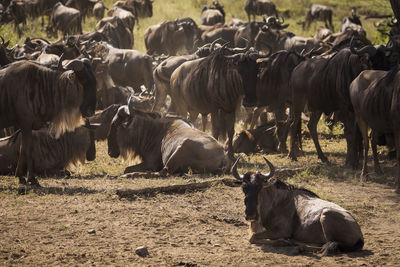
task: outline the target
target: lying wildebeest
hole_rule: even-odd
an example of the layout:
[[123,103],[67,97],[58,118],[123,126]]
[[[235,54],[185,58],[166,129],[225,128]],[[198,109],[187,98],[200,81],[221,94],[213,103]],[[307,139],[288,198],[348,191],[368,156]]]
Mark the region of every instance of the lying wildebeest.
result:
[[278,139],[276,136],[276,127],[272,123],[268,123],[260,126],[255,129],[245,130],[234,136],[233,141],[233,151],[236,153],[243,153],[247,154],[251,153],[255,153],[261,150],[265,153],[271,153],[278,152]]
[[281,181],[277,179],[273,178],[275,167],[264,157],[271,171],[267,174],[248,172],[241,176],[237,171],[237,166],[239,158],[232,167],[232,173],[234,177],[242,182],[242,189],[245,195],[245,219],[250,222],[249,228],[250,234],[250,243],[257,244],[271,244],[271,240],[284,240],[288,243],[296,244],[298,242],[309,244],[315,244],[322,246],[321,251],[324,256],[338,251],[345,252],[360,250],[363,248],[364,242],[363,236],[359,225],[349,211],[331,202],[319,198],[315,193],[303,188],[299,188]]
[[23,61],[15,62],[0,70],[0,128],[14,126],[18,129],[21,129],[22,139],[16,174],[19,178],[20,183],[27,183],[23,177],[25,165],[27,169],[28,182],[38,186],[38,182],[33,175],[32,150],[32,129],[39,129],[47,122],[51,122],[51,127],[55,132],[56,137],[67,131],[71,131],[81,124],[82,116],[89,116],[93,114],[96,106],[96,81],[90,63],[87,59],[78,60],[74,60],[68,63],[63,70],[61,57],[59,64],[59,70],[50,69],[36,63],[27,61]]
[[325,27],[330,29],[334,32],[334,27],[332,23],[332,13],[333,15],[332,9],[326,6],[317,4],[312,4],[309,8],[307,12],[305,20],[302,24],[303,24],[303,29],[308,29],[312,21],[321,21],[325,23]]
[[156,54],[160,55],[164,53],[170,56],[176,55],[178,51],[183,50],[183,49],[192,54],[194,48],[193,45],[195,40],[198,39],[198,28],[196,23],[192,19],[188,18],[178,19],[174,21],[166,21],[160,24],[154,25],[147,28],[144,34],[144,38],[147,51],[147,54],[151,55]]
[[132,87],[135,91],[139,90],[141,85],[144,85],[148,90],[152,90],[154,83],[152,73],[152,58],[148,55],[136,50],[128,49],[121,49],[115,48],[104,42],[100,42],[95,48],[97,56],[101,57],[106,64],[108,64],[109,73],[113,81],[116,85]]
[[217,2],[213,1],[213,5],[211,6],[206,6],[208,5],[203,6],[201,14],[201,24],[204,25],[214,25],[218,23],[225,23],[225,12],[222,5],[221,5]]
[[51,15],[50,19],[51,23],[47,28],[47,32],[49,37],[53,36],[56,37],[58,36],[57,32],[58,30],[62,31],[63,35],[79,33],[82,34],[82,17],[80,11],[74,8],[66,7],[60,2],[54,5]]
[[[78,163],[84,163],[85,159],[89,161],[94,161],[96,154],[94,132],[84,127],[80,127],[71,132],[66,132],[57,139],[46,129],[35,131],[32,132],[32,169],[35,175],[45,176],[58,175],[69,172],[65,170],[70,164],[75,165]],[[21,143],[21,137],[20,130],[11,136],[6,138],[0,139],[0,174],[4,175],[14,173],[17,165],[19,152]]]
[[256,15],[261,16],[263,15],[272,16],[278,17],[278,13],[276,9],[276,7],[274,3],[268,0],[247,0],[244,8],[248,16],[248,20],[250,23],[251,19],[251,15],[253,15],[253,19],[255,22],[255,17]]
[[119,107],[118,113],[114,116],[108,138],[108,152],[111,157],[117,157],[121,154],[126,159],[130,153],[134,156],[140,156],[143,162],[137,165],[132,166],[125,168],[125,173],[149,171],[162,171],[168,173],[185,173],[190,169],[196,173],[222,173],[230,167],[230,162],[224,151],[223,147],[212,137],[203,132],[196,129],[190,124],[182,119],[178,118],[161,118],[158,114],[141,112],[130,105]]
[[394,139],[396,150],[396,154],[398,162],[398,172],[396,180],[396,192],[400,194],[400,133],[399,129],[400,103],[399,93],[400,83],[399,66],[397,65],[389,71],[385,71],[367,70],[361,73],[350,85],[350,96],[354,109],[358,126],[361,132],[364,145],[364,154],[363,165],[360,179],[364,180],[368,173],[367,167],[369,143],[368,132],[369,126],[372,130],[372,136],[371,143],[373,154],[375,169],[377,173],[382,173],[379,164],[376,145],[377,145],[376,138],[381,134],[394,134]]
[[232,15],[231,19],[226,25],[229,27],[238,27],[245,26],[245,22],[244,22],[241,20],[237,18],[236,18]]
[[184,63],[174,71],[171,77],[171,100],[179,115],[186,117],[189,112],[191,116],[191,121],[195,120],[200,112],[203,116],[211,113],[212,127],[213,136],[217,138],[221,135],[228,133],[228,154],[233,157],[232,141],[234,133],[235,112],[244,94],[243,103],[244,106],[251,106],[255,105],[256,99],[257,64],[256,59],[260,57],[258,54],[237,54],[226,57],[225,53],[232,53],[228,49],[222,47],[212,52],[208,57],[193,60]]
[[[310,114],[310,119],[308,123],[308,127],[316,148],[319,158],[324,162],[328,162],[319,145],[317,131],[317,124],[322,113],[329,114],[335,111],[340,111],[343,117],[341,120],[344,124],[344,132],[347,143],[347,149],[346,164],[351,164],[352,131],[354,123],[354,116],[352,110],[349,94],[349,88],[350,84],[363,70],[371,68],[386,68],[388,63],[384,53],[371,45],[367,46],[356,52],[352,44],[350,49],[346,48],[341,50],[329,58],[317,57],[308,59],[299,64],[292,72],[291,78],[293,106],[292,116],[291,135],[297,129],[301,114],[306,103]],[[295,143],[294,139],[291,139],[291,146],[289,155],[293,161],[297,159],[294,153]]]

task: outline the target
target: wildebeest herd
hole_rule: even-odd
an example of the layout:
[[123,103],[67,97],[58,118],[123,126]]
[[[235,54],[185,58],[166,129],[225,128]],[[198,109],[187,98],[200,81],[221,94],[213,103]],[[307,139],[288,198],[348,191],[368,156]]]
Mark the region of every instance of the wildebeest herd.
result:
[[[249,22],[233,18],[227,23],[224,7],[215,1],[199,10],[200,26],[190,17],[163,21],[144,30],[145,53],[132,49],[134,42],[133,30],[140,18],[153,16],[153,2],[149,0],[116,1],[112,7],[107,7],[99,0],[65,0],[55,1],[33,0],[2,0],[0,7],[0,23],[14,23],[18,35],[22,34],[20,26],[29,19],[42,17],[42,26],[49,37],[57,38],[59,31],[64,36],[54,43],[42,38],[27,37],[23,43],[11,47],[1,36],[0,55],[0,126],[3,137],[0,141],[0,174],[16,173],[20,184],[39,187],[36,175],[68,175],[67,165],[96,158],[95,140],[107,140],[109,157],[141,158],[141,163],[125,168],[125,173],[156,172],[160,175],[195,173],[221,174],[231,172],[241,183],[245,196],[246,220],[250,221],[251,243],[261,243],[268,239],[289,239],[291,243],[303,242],[323,245],[321,250],[325,255],[337,251],[350,251],[362,249],[364,241],[360,228],[350,213],[338,205],[323,200],[307,189],[295,187],[273,178],[274,166],[266,159],[271,172],[238,174],[235,153],[272,152],[286,153],[295,161],[301,148],[301,117],[305,117],[319,160],[329,162],[318,141],[317,125],[322,113],[335,115],[343,124],[347,146],[346,165],[357,168],[363,158],[361,180],[366,179],[369,142],[368,129],[372,128],[371,143],[376,171],[380,172],[376,146],[379,140],[396,147],[399,172],[396,181],[396,192],[400,193],[400,101],[399,65],[400,61],[399,24],[392,24],[387,44],[374,46],[368,39],[355,9],[350,16],[343,18],[339,32],[334,32],[332,8],[312,3],[301,25],[307,29],[314,20],[324,21],[326,28],[318,28],[315,37],[303,37],[286,30],[287,26],[271,0],[247,0],[244,7]],[[238,110],[249,114],[252,126],[235,136],[235,126]],[[88,15],[99,19],[93,32],[82,33],[82,23]],[[394,0],[390,2],[397,20],[400,8]],[[199,114],[202,119],[201,131],[195,128]],[[212,136],[206,133],[209,114]],[[217,141],[227,137],[226,148]],[[261,125],[252,130],[256,120],[261,120]],[[44,16],[48,16],[48,25],[44,25]],[[290,134],[289,152],[286,144]],[[258,22],[255,16],[263,16]]]

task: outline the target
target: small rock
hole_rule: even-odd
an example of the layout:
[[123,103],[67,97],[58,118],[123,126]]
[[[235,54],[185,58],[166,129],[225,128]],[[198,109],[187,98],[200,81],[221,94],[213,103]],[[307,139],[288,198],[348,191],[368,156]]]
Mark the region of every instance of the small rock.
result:
[[141,246],[142,247],[137,247],[135,251],[136,254],[141,257],[145,257],[149,255],[149,253],[147,247]]
[[96,234],[96,230],[94,229],[89,229],[88,232],[90,234]]

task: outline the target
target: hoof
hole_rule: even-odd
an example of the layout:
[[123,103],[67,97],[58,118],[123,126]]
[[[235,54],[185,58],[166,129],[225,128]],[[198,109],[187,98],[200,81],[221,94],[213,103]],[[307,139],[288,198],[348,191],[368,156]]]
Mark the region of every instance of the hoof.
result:
[[295,154],[291,152],[288,154],[288,158],[292,159],[290,160],[293,161],[297,161],[297,158]]
[[41,187],[37,179],[35,178],[29,178],[28,180],[28,184],[32,186],[33,187],[39,188]]
[[365,173],[362,173],[360,176],[360,182],[365,182],[367,180],[367,176],[369,176]]
[[26,185],[27,183],[25,179],[26,178],[20,177],[19,178],[19,183],[22,185]]

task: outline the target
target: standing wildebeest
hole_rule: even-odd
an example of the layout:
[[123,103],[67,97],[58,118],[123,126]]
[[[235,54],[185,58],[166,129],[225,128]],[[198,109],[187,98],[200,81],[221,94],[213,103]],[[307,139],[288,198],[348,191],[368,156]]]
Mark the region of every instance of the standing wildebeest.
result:
[[100,1],[97,1],[93,7],[93,16],[99,20],[103,18],[104,16],[105,10],[108,9],[103,2],[99,0]]
[[139,90],[140,86],[143,85],[150,90],[153,88],[154,82],[152,74],[152,58],[146,54],[136,50],[130,49],[122,49],[114,48],[106,43],[102,42],[96,46],[96,54],[102,58],[108,65],[109,72],[114,83],[121,86],[131,86],[135,91]]
[[333,15],[332,9],[326,6],[317,4],[312,4],[309,8],[307,12],[305,20],[302,24],[303,24],[303,29],[308,29],[312,21],[321,21],[325,23],[325,27],[330,29],[334,32],[334,27],[332,23],[332,13]]
[[[96,155],[94,133],[90,130],[84,127],[80,127],[71,132],[66,132],[57,139],[46,129],[35,131],[32,132],[32,167],[34,174],[47,176],[52,175],[59,175],[65,173],[65,169],[70,165],[75,165],[78,163],[84,163],[85,159],[89,161],[93,161]],[[17,165],[19,150],[21,143],[21,135],[19,131],[9,137],[0,139],[0,174],[10,174],[14,172]]]
[[193,122],[199,113],[204,116],[211,113],[212,127],[213,137],[218,138],[221,134],[228,133],[228,154],[233,157],[232,141],[234,133],[235,112],[244,94],[243,106],[251,106],[255,105],[256,99],[257,64],[255,60],[256,56],[241,53],[226,57],[224,53],[231,53],[226,48],[222,47],[214,51],[207,57],[190,61],[183,64],[174,71],[171,77],[171,95],[172,103],[176,108],[178,114],[186,117],[188,111],[191,115],[191,119]]
[[287,150],[286,142],[288,125],[286,113],[286,108],[288,103],[292,102],[291,96],[292,96],[290,85],[290,79],[293,69],[305,59],[303,57],[294,52],[286,51],[280,51],[263,60],[259,64],[259,71],[257,85],[257,106],[260,107],[267,106],[275,115],[275,120],[277,128],[277,137],[279,141],[279,151],[286,154]]
[[193,60],[204,57],[209,55],[213,49],[214,45],[218,40],[217,40],[211,44],[204,45],[203,47],[197,49],[195,53],[190,55],[174,56],[167,58],[154,69],[153,74],[154,81],[155,87],[155,102],[152,111],[159,112],[164,104],[167,96],[171,94],[170,91],[170,79],[173,72],[181,65],[185,62]]
[[137,165],[126,168],[125,173],[133,172],[154,171],[163,171],[169,173],[185,173],[190,169],[196,173],[221,173],[229,168],[230,162],[226,155],[222,146],[212,137],[194,128],[187,122],[179,118],[161,118],[158,114],[142,112],[129,105],[120,107],[117,114],[114,116],[108,138],[108,152],[111,157],[117,157],[121,154],[126,158],[130,153],[134,156],[140,156],[143,162]]
[[222,5],[221,5],[217,2],[216,4],[213,0],[213,5],[211,6],[206,6],[208,5],[203,6],[202,12],[201,15],[201,24],[204,25],[214,25],[218,23],[225,23],[225,12]]
[[362,138],[364,143],[364,154],[363,165],[360,179],[364,180],[368,174],[367,167],[369,143],[368,132],[368,127],[372,128],[372,134],[371,143],[373,154],[375,169],[377,173],[382,173],[379,165],[379,161],[377,156],[376,139],[380,134],[389,134],[393,133],[396,150],[396,154],[398,162],[398,171],[396,181],[396,192],[400,195],[400,102],[399,94],[400,88],[400,81],[399,66],[397,65],[389,71],[385,71],[367,70],[361,73],[350,85],[350,96],[353,106],[358,126],[362,134]]
[[38,182],[33,175],[32,150],[32,129],[37,129],[43,126],[45,122],[52,122],[51,128],[55,130],[56,137],[67,131],[71,131],[81,124],[82,116],[89,116],[93,114],[96,106],[96,84],[95,77],[91,68],[90,62],[86,59],[72,61],[64,67],[69,71],[60,71],[63,69],[60,58],[59,70],[53,70],[45,67],[33,62],[25,61],[15,62],[0,70],[0,128],[12,126],[21,129],[22,135],[22,139],[16,174],[19,178],[20,183],[27,183],[23,176],[25,166],[27,170],[28,182],[37,186]]
[[92,11],[95,4],[96,4],[97,0],[68,0],[65,2],[65,6],[77,9],[78,10],[81,12],[83,21],[85,22],[85,19],[88,14]]
[[153,6],[152,8],[153,1],[149,0],[135,1],[137,0],[126,0],[128,1],[122,0],[118,0],[120,1],[115,2],[113,6],[117,6],[129,11],[137,18],[142,17],[152,17],[153,13]]
[[366,33],[362,26],[359,16],[357,16],[353,8],[352,12],[352,16],[353,17],[347,16],[343,18],[341,23],[340,32],[344,32],[348,30],[349,29],[353,29],[351,30],[356,31],[360,34],[364,36],[366,36]]
[[261,15],[273,16],[278,17],[278,13],[276,9],[276,7],[274,3],[268,0],[247,0],[247,1],[244,8],[248,16],[248,20],[250,23],[251,19],[251,15],[253,15],[253,19],[255,22],[255,17],[256,15],[263,16]]
[[363,236],[359,225],[349,211],[331,202],[319,198],[315,193],[303,188],[299,188],[281,181],[273,177],[275,169],[273,165],[264,157],[270,169],[270,173],[264,174],[257,172],[248,172],[241,176],[237,171],[237,167],[238,159],[232,168],[232,173],[234,177],[242,182],[242,189],[245,195],[245,219],[250,222],[249,228],[250,232],[250,243],[257,244],[271,244],[271,240],[286,240],[286,243],[291,243],[296,244],[298,242],[309,244],[317,244],[322,246],[321,251],[324,256],[338,251],[347,252],[359,250],[363,249],[364,241]]
[[132,32],[124,23],[120,18],[116,17],[111,17],[113,21],[108,21],[97,31],[102,34],[107,38],[107,42],[111,45],[116,48],[125,49],[132,49],[134,42],[134,37]]
[[121,19],[126,27],[132,31],[134,27],[136,18],[134,16],[132,13],[126,10],[119,7],[114,7],[108,11],[107,14],[108,16],[113,17],[117,17]]
[[306,37],[295,36],[293,33],[279,30],[273,29],[267,26],[263,26],[258,33],[254,40],[255,48],[259,50],[263,50],[267,46],[268,50],[270,48],[273,50],[270,52],[276,52],[282,50],[294,51],[300,54],[303,50],[308,51],[318,48],[321,46],[321,41],[311,37],[308,38]]
[[47,29],[48,35],[52,36],[57,37],[57,32],[58,30],[62,31],[63,35],[79,33],[82,34],[82,27],[81,23],[82,21],[82,17],[80,11],[74,8],[66,7],[60,2],[54,5],[51,15],[50,19],[51,23]]
[[19,37],[21,37],[22,33],[20,27],[19,29],[19,24],[27,25],[26,24],[27,14],[25,4],[25,2],[21,0],[12,0],[1,17],[1,23],[13,22],[14,24],[14,28],[17,32]]
[[[384,54],[370,44],[359,51],[355,51],[354,48],[348,49],[343,49],[329,58],[317,57],[306,60],[299,64],[292,72],[291,79],[293,106],[292,116],[293,121],[291,127],[291,136],[293,136],[300,120],[300,116],[306,104],[310,113],[310,119],[308,123],[308,127],[319,157],[324,162],[328,162],[319,145],[317,131],[317,124],[322,113],[330,114],[331,112],[340,111],[343,117],[341,120],[344,124],[344,132],[347,143],[347,149],[346,164],[350,163],[350,154],[352,130],[354,122],[354,118],[350,101],[349,90],[350,83],[364,70],[372,67],[376,69],[387,65]],[[295,141],[291,137],[290,157],[295,161],[294,149]],[[383,55],[383,60],[379,58]]]
[[188,18],[178,19],[174,21],[166,21],[160,24],[154,25],[147,28],[144,34],[144,39],[147,51],[147,54],[151,55],[156,54],[160,55],[164,53],[171,56],[176,55],[179,50],[185,49],[187,52],[192,53],[194,48],[193,45],[195,40],[198,39],[198,26],[192,19]]

